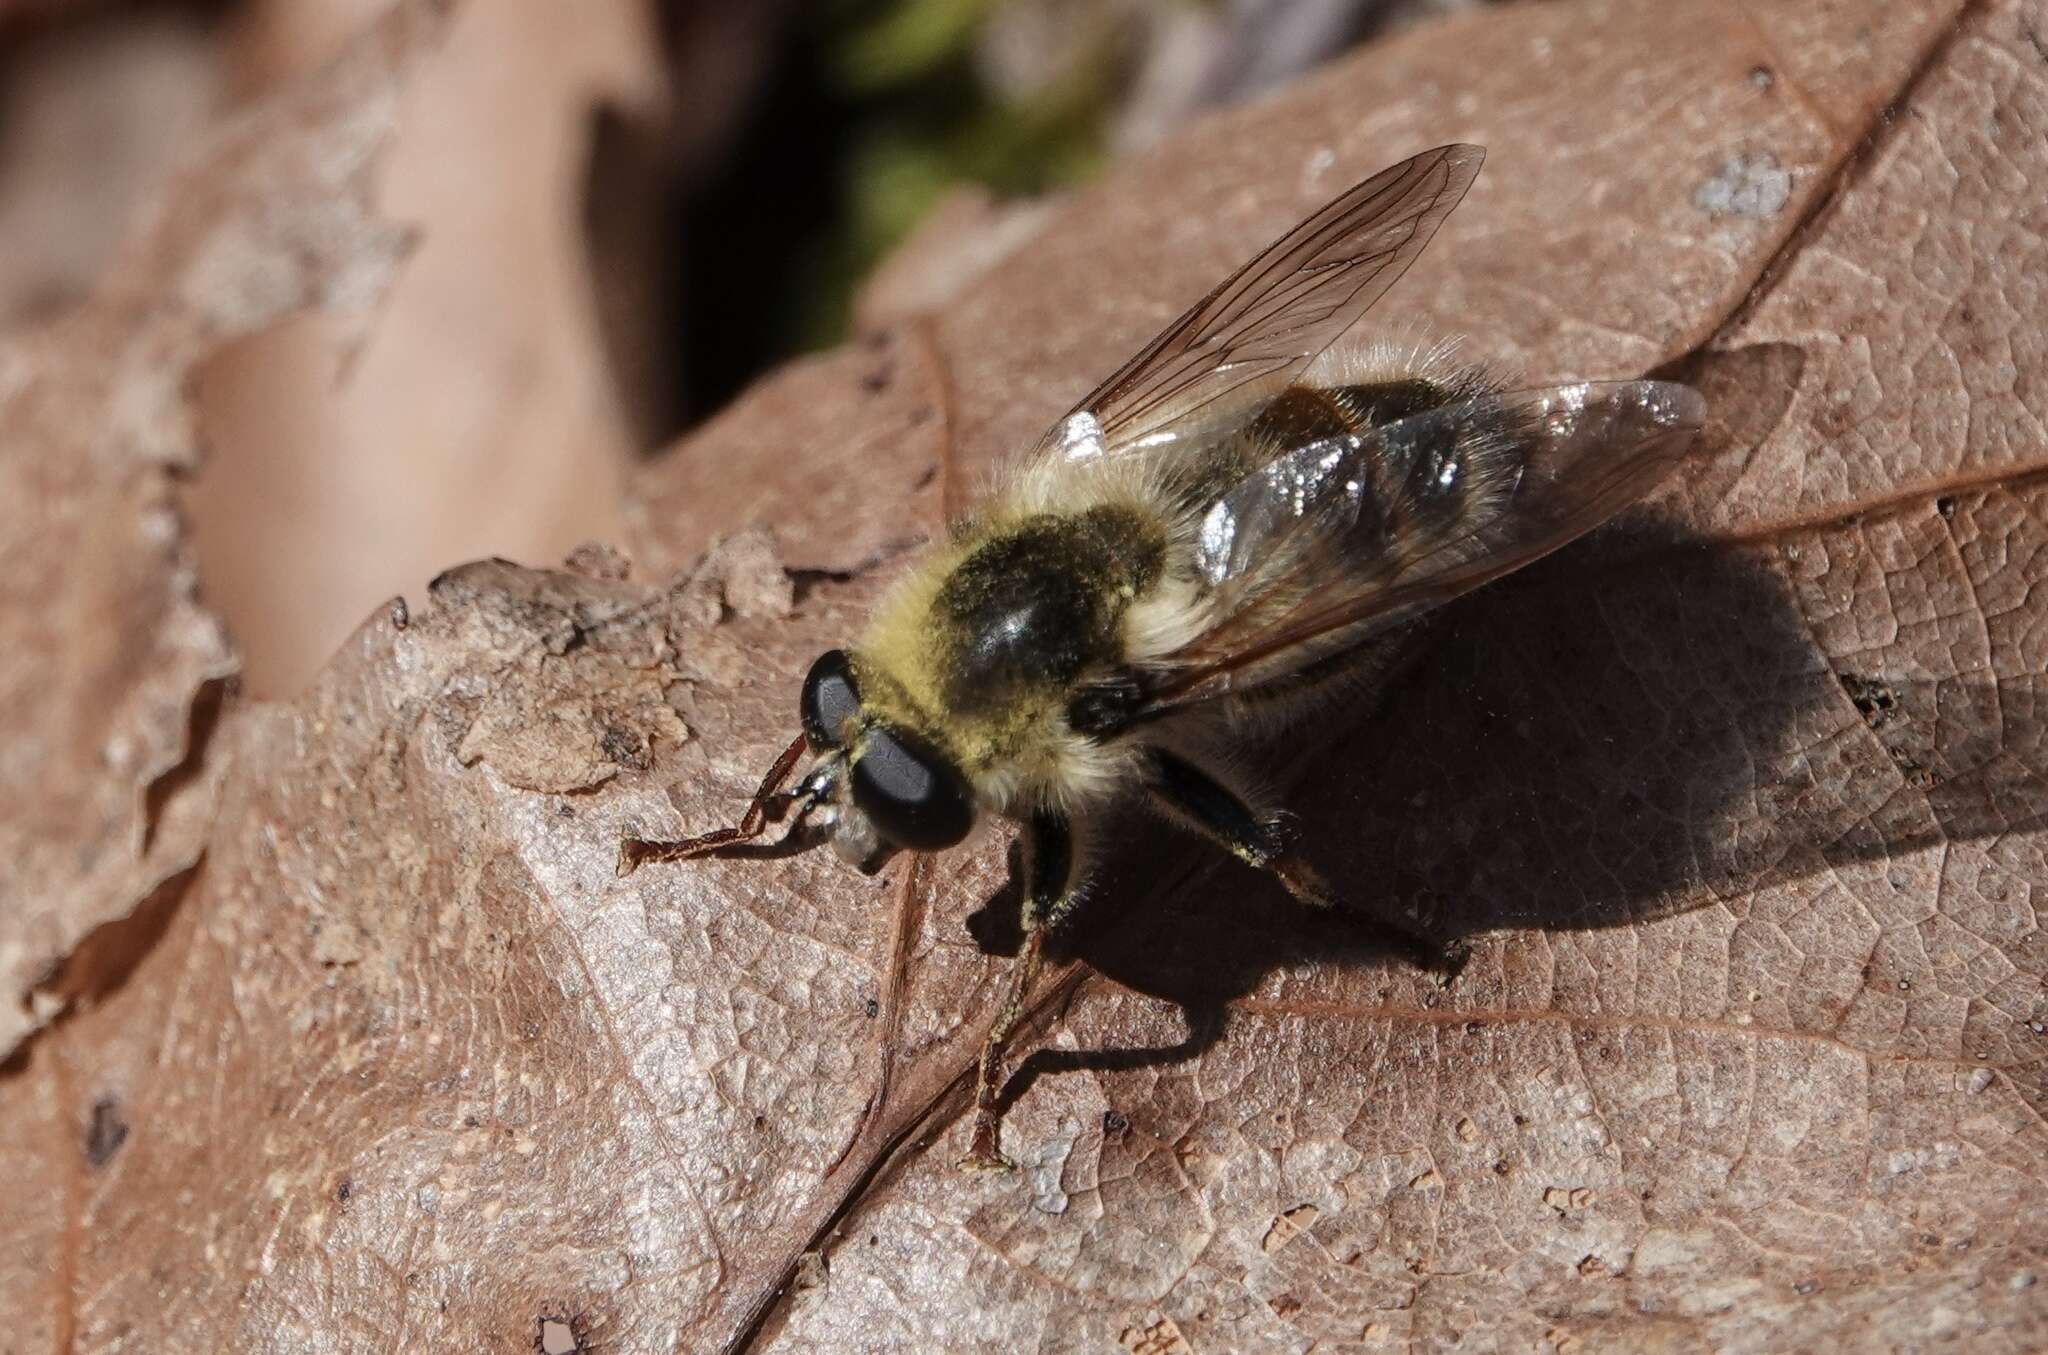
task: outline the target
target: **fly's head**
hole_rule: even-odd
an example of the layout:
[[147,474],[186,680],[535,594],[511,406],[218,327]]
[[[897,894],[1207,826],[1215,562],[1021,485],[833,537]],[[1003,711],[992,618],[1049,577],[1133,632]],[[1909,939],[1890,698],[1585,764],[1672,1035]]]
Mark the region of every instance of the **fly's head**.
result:
[[855,668],[845,651],[835,649],[822,654],[813,664],[801,689],[800,714],[804,738],[815,760],[791,794],[803,813],[807,833],[829,841],[838,857],[871,875],[900,850],[940,851],[965,839],[976,819],[972,786],[944,751],[920,733],[869,709],[863,702]]

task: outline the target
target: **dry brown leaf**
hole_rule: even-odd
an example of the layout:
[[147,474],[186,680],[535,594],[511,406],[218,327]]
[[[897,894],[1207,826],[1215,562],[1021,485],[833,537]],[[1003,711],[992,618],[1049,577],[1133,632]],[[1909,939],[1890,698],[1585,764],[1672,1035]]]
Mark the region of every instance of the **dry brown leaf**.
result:
[[223,346],[297,309],[323,308],[358,322],[404,252],[404,235],[368,212],[369,177],[390,127],[390,93],[426,22],[417,9],[348,65],[294,92],[266,115],[225,128],[209,156],[177,177],[163,210],[117,260],[91,300],[62,319],[0,344],[0,503],[0,613],[8,629],[0,676],[0,854],[11,866],[0,930],[0,1058],[64,1005],[57,967],[91,930],[120,918],[196,860],[211,810],[216,762],[197,766],[193,748],[216,704],[201,691],[238,670],[217,621],[193,603],[194,577],[172,486],[199,458],[186,389],[197,368]]
[[[786,593],[750,537],[669,588],[489,563],[450,572],[423,609],[375,617],[301,700],[232,713],[206,758],[231,762],[208,854],[159,940],[117,994],[43,1036],[0,1090],[14,1191],[0,1198],[0,1282],[30,1347],[1264,1351],[2038,1348],[2048,1337],[2048,1118],[2044,653],[2048,528],[2039,335],[2048,85],[2039,6],[1774,5],[1603,6],[1559,1],[1404,36],[1256,107],[1220,117],[1064,206],[920,319],[769,380],[640,482],[633,554],[658,577],[745,522],[773,521],[797,586]],[[1714,393],[1721,424],[1656,506],[1447,615],[1425,665],[1296,786],[1332,874],[1480,938],[1468,971],[1442,995],[1246,877],[1140,828],[1075,944],[1088,963],[1047,984],[1008,1140],[1026,1167],[1008,1179],[960,1175],[962,1094],[1000,969],[1006,895],[999,841],[865,880],[820,856],[612,870],[621,834],[703,828],[730,817],[789,731],[802,664],[855,628],[891,553],[1184,300],[1334,187],[1418,146],[1458,136],[1493,148],[1482,184],[1393,303],[1532,374],[1623,375],[1676,362]]]
[[[588,171],[589,131],[599,106],[651,101],[659,83],[643,0],[525,1],[459,7],[444,40],[403,91],[372,202],[379,214],[414,231],[420,245],[380,305],[377,326],[361,341],[326,314],[296,316],[220,353],[199,372],[199,410],[212,464],[190,497],[206,594],[229,620],[244,651],[247,685],[261,697],[296,693],[377,599],[416,588],[450,560],[500,552],[556,559],[581,540],[614,532],[620,483],[633,447],[603,360],[576,205]],[[291,0],[287,15],[262,18],[247,60],[260,71],[279,62],[291,44],[321,45],[325,26],[362,8],[351,0]]]
[[113,7],[42,28],[9,25],[6,6],[0,3],[0,241],[0,327],[10,328],[78,304],[131,226],[134,213],[207,121],[217,86],[219,64],[201,14],[161,7]]

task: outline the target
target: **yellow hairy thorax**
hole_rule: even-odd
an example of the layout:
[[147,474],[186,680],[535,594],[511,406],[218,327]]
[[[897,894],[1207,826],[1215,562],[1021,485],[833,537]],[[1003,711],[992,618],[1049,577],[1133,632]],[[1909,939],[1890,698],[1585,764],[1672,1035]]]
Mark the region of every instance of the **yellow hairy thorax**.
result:
[[1111,477],[1085,477],[1055,502],[1026,479],[928,553],[886,595],[852,656],[865,708],[878,718],[916,729],[953,758],[987,808],[1010,814],[1041,805],[1072,809],[1110,794],[1131,752],[1075,734],[1066,720],[1069,704],[1084,682],[1144,656],[1182,627],[1168,623],[1160,601],[1188,591],[1169,584],[1169,544],[1177,528],[1130,485]]

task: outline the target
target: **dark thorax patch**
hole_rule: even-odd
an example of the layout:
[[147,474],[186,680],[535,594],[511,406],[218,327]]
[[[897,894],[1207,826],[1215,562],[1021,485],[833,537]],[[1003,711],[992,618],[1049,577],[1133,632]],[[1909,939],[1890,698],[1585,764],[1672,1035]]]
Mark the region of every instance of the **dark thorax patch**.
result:
[[950,708],[965,713],[989,710],[1026,689],[1058,690],[1075,683],[1089,668],[1118,660],[1120,619],[1129,602],[1156,580],[1165,554],[1162,535],[1133,510],[1105,505],[1072,515],[1041,514],[1001,530],[972,551],[950,574],[934,601],[933,618],[943,628],[945,649],[944,694]]

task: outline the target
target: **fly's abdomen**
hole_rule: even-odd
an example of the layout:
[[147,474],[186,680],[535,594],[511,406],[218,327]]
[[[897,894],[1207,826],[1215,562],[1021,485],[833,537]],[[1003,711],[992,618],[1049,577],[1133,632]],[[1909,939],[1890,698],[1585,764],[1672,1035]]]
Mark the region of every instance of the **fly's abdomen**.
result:
[[1059,693],[1093,669],[1119,661],[1120,622],[1127,606],[1157,579],[1164,555],[1164,533],[1133,508],[1100,506],[1075,514],[1038,514],[998,530],[957,564],[939,591],[931,611],[942,650],[943,696],[952,711],[971,715],[1000,708],[1031,692]]
[[1368,429],[1482,393],[1476,371],[1451,369],[1406,375],[1391,373],[1328,387],[1297,383],[1286,388],[1244,427],[1185,468],[1174,486],[1177,503],[1185,512],[1198,517],[1245,478],[1288,451],[1324,441],[1364,434]]
[[1392,376],[1373,381],[1325,387],[1298,384],[1288,388],[1261,412],[1248,431],[1254,440],[1265,445],[1293,448],[1329,438],[1362,433],[1365,429],[1415,415],[1478,393],[1474,379],[1468,374],[1452,372],[1446,380],[1432,375]]

